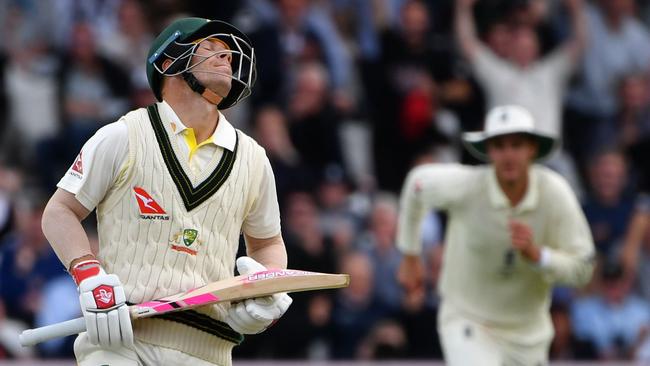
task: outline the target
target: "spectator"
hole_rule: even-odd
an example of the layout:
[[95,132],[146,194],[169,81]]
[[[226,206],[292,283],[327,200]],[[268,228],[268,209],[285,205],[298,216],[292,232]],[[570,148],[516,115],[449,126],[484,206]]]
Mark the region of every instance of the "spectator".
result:
[[[572,16],[573,36],[546,56],[540,57],[539,43],[535,30],[525,23],[512,28],[509,33],[510,45],[505,59],[497,56],[478,39],[472,19],[472,6],[477,0],[456,0],[456,33],[462,52],[471,64],[474,74],[486,93],[487,104],[490,108],[497,105],[519,105],[528,109],[534,117],[536,128],[543,134],[557,138],[562,135],[562,122],[561,117],[563,96],[570,77],[582,53],[585,44],[586,30],[583,12],[583,0],[564,0]],[[559,148],[547,164],[564,176],[579,197],[582,190],[573,160]]]
[[43,288],[47,282],[56,277],[66,275],[65,271],[43,234],[41,228],[41,218],[45,203],[45,199],[40,194],[32,192],[23,192],[16,208],[16,215],[17,223],[16,230],[7,236],[0,245],[0,298],[5,304],[8,317],[22,321],[30,325],[34,325],[34,317],[39,308],[44,305],[40,303]]
[[358,358],[362,359],[371,360],[404,359],[407,355],[408,344],[405,331],[401,324],[391,320],[382,320],[376,324],[362,344],[360,349]]
[[630,292],[632,283],[631,278],[625,275],[621,264],[609,261],[602,267],[600,288],[598,293],[578,300],[573,304],[571,311],[574,331],[578,339],[593,342],[600,360],[630,359],[634,348],[640,340],[642,330],[650,325],[650,303]]
[[393,195],[383,194],[376,197],[370,214],[368,231],[360,239],[358,247],[366,253],[372,262],[374,270],[374,292],[379,300],[392,312],[397,313],[402,305],[403,292],[397,280],[397,273],[401,260],[401,256],[395,245],[396,236],[398,201]]
[[382,54],[380,70],[381,82],[378,83],[376,74],[370,76],[368,93],[373,112],[374,163],[380,188],[392,191],[398,191],[409,166],[419,155],[441,146],[453,145],[460,129],[459,122],[455,115],[443,107],[444,97],[448,93],[445,82],[451,83],[453,78],[453,58],[450,50],[437,48],[432,38],[432,26],[426,4],[419,0],[405,1],[401,11],[401,22],[398,28],[386,31],[382,36]]
[[96,39],[91,27],[85,23],[77,23],[74,28],[71,50],[63,59],[60,80],[61,95],[63,107],[62,114],[64,123],[71,129],[73,136],[79,138],[72,140],[75,145],[82,142],[104,124],[115,119],[129,107],[127,98],[130,92],[130,84],[126,75],[120,67],[107,59],[99,55],[96,45]]
[[108,59],[113,61],[130,74],[129,79],[134,89],[131,99],[133,105],[144,107],[155,101],[148,84],[145,65],[141,60],[145,60],[154,37],[151,31],[149,21],[145,15],[142,2],[134,0],[123,0],[119,6],[118,17],[119,24],[115,29],[115,33],[108,37],[101,37],[97,40],[99,52]]
[[48,32],[45,33],[53,45],[60,49],[68,49],[71,45],[70,41],[74,39],[75,30],[77,21],[87,21],[98,38],[110,38],[119,26],[118,16],[120,5],[123,0],[87,0],[83,1],[71,0],[61,0],[52,2],[37,2],[45,8],[44,20],[43,22]]
[[648,241],[648,229],[650,226],[650,198],[647,193],[643,193],[638,196],[634,210],[629,222],[621,252],[621,257],[625,270],[626,274],[632,278],[636,278],[639,292],[646,299],[650,299],[650,241]]
[[270,106],[258,108],[254,123],[255,137],[261,146],[265,148],[275,175],[275,180],[278,196],[278,200],[281,206],[285,203],[287,196],[291,193],[297,191],[303,191],[315,186],[315,177],[310,176],[312,173],[306,165],[291,141],[289,134],[286,115],[279,107]]
[[625,75],[647,71],[650,60],[650,34],[634,16],[634,0],[599,0],[587,6],[586,16],[589,34],[589,40],[575,85],[568,96],[566,118],[572,122],[566,124],[565,137],[567,147],[580,162],[587,160],[587,150],[594,144],[592,132],[599,123],[616,118],[616,113],[620,110],[617,93],[617,85]]
[[257,29],[250,32],[252,41],[256,46],[256,53],[258,57],[260,84],[254,97],[263,101],[284,104],[291,85],[297,76],[294,71],[303,62],[322,62],[327,69],[328,83],[332,88],[334,94],[347,94],[348,84],[352,79],[352,66],[350,56],[331,18],[331,13],[318,5],[305,0],[272,0],[273,7],[269,7],[269,1],[250,1],[252,10],[258,10],[259,16]]
[[99,55],[96,46],[96,39],[89,24],[85,23],[77,23],[74,29],[70,52],[63,57],[59,78],[60,113],[63,127],[59,135],[52,139],[43,142],[39,148],[38,167],[42,171],[44,187],[54,187],[59,178],[67,168],[69,163],[80,150],[83,143],[103,125],[116,119],[129,108],[128,100],[131,90],[127,74],[114,63]]
[[7,22],[6,47],[8,59],[3,71],[5,75],[3,88],[6,92],[9,113],[6,134],[0,140],[3,146],[2,151],[10,155],[13,162],[24,164],[34,160],[34,153],[36,146],[41,140],[55,136],[59,132],[58,103],[58,96],[55,73],[58,64],[56,58],[49,51],[43,37],[43,31],[38,24],[19,11],[11,11]]
[[320,221],[325,235],[331,238],[340,230],[339,225],[348,225],[356,233],[365,217],[359,217],[352,207],[354,203],[352,194],[353,184],[340,166],[336,165],[329,165],[324,169],[320,183],[317,189],[320,208]]
[[571,321],[570,311],[566,305],[562,303],[554,303],[551,307],[551,316],[555,333],[550,349],[550,360],[591,360],[597,357],[593,344],[590,342],[582,341],[576,338]]
[[649,80],[646,74],[642,73],[633,73],[623,77],[619,84],[618,91],[618,96],[619,104],[618,111],[614,117],[599,122],[593,143],[594,145],[592,152],[597,151],[605,146],[616,146],[624,151],[632,148],[642,141],[650,137],[650,87]]
[[[82,316],[78,298],[78,293],[77,288],[73,280],[68,276],[57,276],[46,283],[42,290],[42,300],[43,304],[56,304],[56,306],[41,306],[37,311],[35,315],[35,326],[40,327],[77,318]],[[43,357],[61,359],[70,359],[74,358],[73,345],[76,335],[72,336],[57,338],[42,343],[38,345],[39,352]],[[91,237],[91,241],[97,241],[97,237]]]
[[326,69],[318,63],[309,63],[301,65],[298,69],[295,82],[291,95],[290,104],[288,108],[290,121],[289,130],[292,142],[304,160],[305,164],[311,168],[316,176],[320,176],[326,167],[331,164],[343,165],[339,127],[339,116],[331,103],[329,91],[329,83]]
[[20,333],[28,328],[27,324],[19,320],[7,318],[5,306],[1,298],[0,301],[0,360],[7,359],[29,359],[34,356],[34,352],[33,348],[23,347],[19,344],[18,339]]
[[288,198],[283,220],[285,221],[283,237],[285,238],[290,269],[299,267],[320,272],[334,272],[336,267],[336,258],[333,246],[328,239],[324,236],[319,219],[319,212],[313,197],[306,193],[298,192],[293,194]]
[[510,44],[505,58],[501,58],[479,41],[473,23],[471,9],[476,0],[457,0],[456,11],[456,33],[463,55],[469,60],[475,75],[486,92],[489,107],[500,105],[518,104],[530,110],[540,131],[555,137],[560,136],[562,125],[561,121],[562,99],[566,85],[583,49],[586,35],[582,0],[566,0],[566,4],[572,15],[574,36],[546,57],[539,56],[539,43],[535,30],[527,26],[519,26],[512,29],[509,36]]
[[641,22],[634,17],[634,0],[597,0],[594,5],[588,5],[586,14],[589,36],[588,43],[580,70],[579,81],[569,96],[569,103],[572,109],[590,119],[600,120],[613,117],[618,108],[616,92],[616,83],[624,76],[634,72],[646,71],[650,60],[650,35]]
[[598,254],[605,259],[610,259],[619,255],[623,239],[634,208],[634,197],[626,193],[628,172],[624,156],[618,150],[604,150],[594,156],[589,166],[588,174],[591,189],[583,205],[583,209],[590,226]]
[[15,197],[19,194],[22,187],[23,175],[21,171],[13,167],[8,166],[0,161],[0,241],[9,233],[14,230],[15,222]]
[[442,351],[439,336],[437,332],[437,316],[439,299],[437,293],[437,285],[442,263],[443,245],[437,245],[433,247],[428,246],[424,242],[426,257],[424,262],[427,269],[427,274],[425,279],[427,283],[423,290],[405,294],[402,301],[399,317],[400,322],[404,327],[408,341],[408,349],[407,358],[416,359],[442,359]]
[[356,357],[363,340],[369,333],[378,320],[382,319],[386,312],[378,301],[374,292],[374,269],[368,256],[360,252],[353,252],[341,257],[340,272],[350,274],[351,279],[350,286],[339,291],[335,302],[333,314],[332,355],[334,359],[351,359]]

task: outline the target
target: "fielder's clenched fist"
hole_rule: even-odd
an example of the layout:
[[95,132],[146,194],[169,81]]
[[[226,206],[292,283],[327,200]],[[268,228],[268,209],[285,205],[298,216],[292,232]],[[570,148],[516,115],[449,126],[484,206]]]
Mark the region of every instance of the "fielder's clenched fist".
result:
[[535,263],[538,263],[541,255],[539,247],[534,244],[533,239],[534,239],[532,229],[527,225],[521,222],[514,220],[510,220],[509,225],[511,242],[513,247],[517,250],[527,259]]
[[134,339],[131,321],[124,291],[119,278],[114,274],[106,274],[96,259],[79,262],[71,268],[71,273],[78,286],[80,297],[80,304],[86,324],[86,328],[89,340],[93,344],[105,347],[117,347],[124,346],[132,348]]

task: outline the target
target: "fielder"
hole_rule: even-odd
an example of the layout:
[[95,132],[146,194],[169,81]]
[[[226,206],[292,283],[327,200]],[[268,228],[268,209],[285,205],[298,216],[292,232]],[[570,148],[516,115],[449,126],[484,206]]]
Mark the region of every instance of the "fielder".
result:
[[491,164],[477,167],[447,164],[431,164],[415,168],[409,174],[402,192],[398,234],[398,248],[405,254],[398,275],[407,291],[421,291],[424,270],[420,259],[421,249],[420,226],[424,215],[433,208],[446,211],[448,215],[445,250],[439,288],[441,300],[438,316],[438,328],[447,364],[453,366],[476,365],[481,366],[524,365],[529,366],[546,365],[553,332],[549,311],[551,287],[556,283],[575,286],[585,285],[590,279],[593,265],[594,247],[588,225],[577,200],[566,181],[556,173],[533,162],[550,154],[555,144],[555,139],[535,131],[533,119],[528,111],[518,106],[500,106],[488,112],[484,131],[464,134],[464,143],[471,153]]
[[[79,365],[231,365],[231,349],[243,339],[242,335],[262,332],[285,313],[292,299],[284,293],[234,304],[217,305],[130,322],[126,305],[175,294],[210,282],[233,277],[235,264],[241,274],[272,268],[286,268],[287,257],[280,231],[280,220],[273,173],[264,151],[254,140],[232,126],[221,112],[249,95],[255,80],[255,54],[248,38],[229,23],[198,18],[185,18],[173,22],[153,42],[146,63],[149,83],[159,103],[130,112],[117,121],[102,128],[86,143],[73,165],[61,180],[43,215],[43,230],[57,254],[78,285],[81,306],[88,330],[76,338],[75,353]],[[93,210],[97,210],[99,247],[92,249],[80,222]],[[241,231],[245,236],[248,256],[235,260]]]

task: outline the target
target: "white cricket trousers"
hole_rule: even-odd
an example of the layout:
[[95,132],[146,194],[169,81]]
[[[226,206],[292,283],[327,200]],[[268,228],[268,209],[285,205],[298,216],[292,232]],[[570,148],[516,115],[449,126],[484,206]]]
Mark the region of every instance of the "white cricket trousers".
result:
[[76,339],[74,343],[74,351],[78,366],[147,366],[170,365],[214,366],[214,364],[179,351],[142,342],[136,339],[134,343],[135,350],[124,347],[113,349],[105,349],[90,343],[86,332],[82,332]]
[[460,314],[453,306],[443,301],[438,311],[438,330],[440,337],[446,365],[453,366],[548,366],[548,353],[550,345],[550,340],[534,346],[516,344],[498,335],[499,330],[493,330]]

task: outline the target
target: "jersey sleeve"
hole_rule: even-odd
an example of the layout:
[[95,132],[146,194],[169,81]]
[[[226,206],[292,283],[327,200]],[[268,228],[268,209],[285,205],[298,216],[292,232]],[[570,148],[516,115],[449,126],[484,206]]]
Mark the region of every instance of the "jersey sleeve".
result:
[[424,216],[432,209],[448,210],[463,200],[465,195],[465,190],[471,183],[471,170],[458,164],[428,164],[413,169],[408,175],[400,196],[400,209],[398,222],[397,245],[401,252],[412,255],[419,255],[422,249],[421,227]]
[[106,193],[118,177],[121,167],[126,163],[128,154],[128,129],[125,122],[121,120],[102,127],[85,143],[72,165],[56,186],[73,194],[77,200],[87,209],[91,211],[102,201]]
[[261,174],[261,178],[258,185],[259,191],[245,220],[242,228],[244,233],[252,237],[260,239],[270,238],[280,234],[280,214],[273,171],[268,158],[264,154],[264,161]]
[[553,206],[555,210],[552,217],[553,237],[551,245],[543,247],[544,257],[540,267],[548,282],[572,286],[578,286],[585,285],[591,279],[595,258],[595,249],[590,229],[580,205],[567,183],[555,181]]

